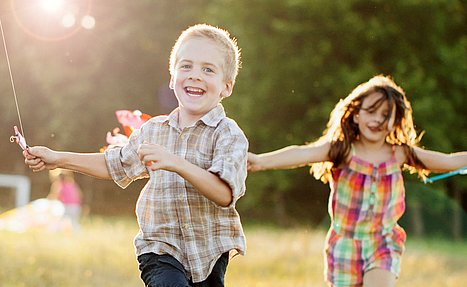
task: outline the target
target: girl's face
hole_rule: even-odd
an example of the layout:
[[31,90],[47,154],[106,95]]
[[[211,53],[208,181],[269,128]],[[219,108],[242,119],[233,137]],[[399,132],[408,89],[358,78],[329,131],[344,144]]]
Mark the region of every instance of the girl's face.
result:
[[384,142],[387,136],[394,126],[395,111],[395,107],[394,105],[392,111],[389,110],[389,104],[387,100],[382,100],[384,101],[375,105],[384,95],[379,92],[374,92],[364,98],[359,112],[354,115],[353,121],[358,124],[360,140],[372,142]]
[[232,84],[224,81],[224,73],[223,69],[224,61],[224,55],[215,42],[209,39],[203,38],[192,38],[187,40],[181,45],[177,54],[177,58],[173,75],[170,81],[170,88],[173,89],[178,101],[180,110],[180,116],[187,122],[192,122],[199,119],[217,105],[223,97],[229,96],[232,90]]

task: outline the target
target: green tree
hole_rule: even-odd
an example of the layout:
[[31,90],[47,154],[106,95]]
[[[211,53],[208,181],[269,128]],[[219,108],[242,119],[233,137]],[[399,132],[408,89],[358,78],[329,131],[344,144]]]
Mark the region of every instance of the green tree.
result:
[[[165,113],[158,100],[159,89],[167,85],[169,78],[167,68],[170,49],[179,33],[190,24],[205,22],[228,29],[237,39],[242,50],[243,65],[232,97],[224,101],[229,116],[237,120],[249,138],[252,152],[265,152],[287,145],[313,141],[320,136],[334,105],[357,85],[375,74],[390,74],[405,89],[414,109],[414,117],[419,131],[427,131],[421,143],[428,148],[447,152],[465,149],[467,136],[465,106],[467,86],[467,45],[465,13],[465,2],[456,0],[335,1],[319,0],[195,0],[187,2],[179,0],[143,1],[103,0],[94,2],[89,13],[96,18],[96,27],[91,30],[81,29],[70,37],[59,41],[42,41],[26,33],[15,19],[12,13],[28,11],[24,6],[31,1],[15,1],[18,11],[11,11],[10,0],[0,3],[0,16],[4,24],[26,136],[30,144],[42,144],[54,148],[81,151],[96,151],[105,144],[105,133],[118,125],[113,113],[119,109],[138,109],[150,114]],[[238,205],[245,218],[261,218],[265,213],[269,220],[283,219],[282,224],[298,221],[316,224],[326,218],[326,199],[329,188],[307,175],[306,168],[295,170],[251,174],[247,182],[247,194]],[[86,178],[86,185],[96,191],[92,204],[103,210],[110,198],[131,211],[140,186],[130,187],[135,192],[119,191],[113,184]],[[5,61],[0,67],[0,87],[3,103],[0,107],[0,117],[5,126],[0,132],[0,138],[8,139],[17,120]],[[4,163],[0,168],[1,173],[30,173],[24,165],[18,147],[0,140],[0,154]],[[460,176],[438,183],[432,187],[455,198],[465,198],[467,184]],[[32,176],[35,196],[46,194],[48,187],[47,174]],[[422,192],[423,188],[414,177],[408,177],[408,197]],[[46,21],[49,26],[43,24],[33,28],[45,33],[54,27]],[[29,24],[40,16],[35,9],[36,16],[23,20]]]

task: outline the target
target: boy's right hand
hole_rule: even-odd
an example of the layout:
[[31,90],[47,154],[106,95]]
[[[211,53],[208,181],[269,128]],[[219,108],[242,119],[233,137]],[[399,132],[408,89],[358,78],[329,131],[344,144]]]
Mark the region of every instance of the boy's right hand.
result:
[[58,167],[56,163],[57,160],[56,153],[50,149],[46,147],[40,146],[34,146],[27,149],[23,151],[23,155],[25,158],[25,164],[29,166],[29,168],[33,170],[33,172],[39,172],[46,169],[49,170],[54,169]]

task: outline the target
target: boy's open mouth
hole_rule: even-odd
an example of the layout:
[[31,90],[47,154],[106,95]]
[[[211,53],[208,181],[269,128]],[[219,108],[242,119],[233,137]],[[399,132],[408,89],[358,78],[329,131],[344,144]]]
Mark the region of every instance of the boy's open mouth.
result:
[[202,96],[205,92],[204,90],[199,88],[193,87],[185,87],[184,89],[187,94],[191,96],[196,97]]

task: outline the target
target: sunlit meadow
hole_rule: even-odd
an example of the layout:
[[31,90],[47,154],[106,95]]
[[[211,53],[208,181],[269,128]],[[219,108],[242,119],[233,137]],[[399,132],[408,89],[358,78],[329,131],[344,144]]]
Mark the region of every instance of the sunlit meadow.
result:
[[[5,287],[33,286],[38,287],[65,286],[69,287],[100,286],[143,286],[139,278],[139,273],[133,251],[132,239],[138,229],[133,218],[102,219],[93,217],[84,220],[82,230],[77,233],[57,233],[34,231],[19,234],[0,230],[0,286]],[[322,280],[323,265],[322,248],[325,234],[324,230],[316,230],[304,228],[282,229],[260,226],[247,226],[245,230],[248,240],[248,254],[244,257],[238,256],[231,261],[226,278],[226,286],[267,287],[275,287],[326,286]],[[467,280],[467,242],[455,242],[431,239],[422,240],[409,238],[406,255],[403,260],[402,273],[397,286],[424,287],[461,287]]]

